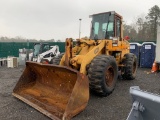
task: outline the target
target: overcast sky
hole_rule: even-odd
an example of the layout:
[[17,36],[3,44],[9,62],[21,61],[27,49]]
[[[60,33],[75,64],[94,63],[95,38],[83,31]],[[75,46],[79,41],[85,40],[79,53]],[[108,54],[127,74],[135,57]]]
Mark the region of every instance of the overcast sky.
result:
[[89,15],[97,13],[105,12],[110,11],[115,11],[121,15],[122,15],[124,19],[127,23],[131,23],[134,18],[141,14],[147,14],[149,9],[155,5],[160,5],[160,0],[0,0],[0,36],[4,36],[13,37],[19,36],[30,39],[42,39],[46,40],[51,39],[59,40],[57,39],[64,40],[70,37],[75,38],[79,38],[79,18],[82,18],[81,25],[81,37],[89,36],[90,32],[90,20]]

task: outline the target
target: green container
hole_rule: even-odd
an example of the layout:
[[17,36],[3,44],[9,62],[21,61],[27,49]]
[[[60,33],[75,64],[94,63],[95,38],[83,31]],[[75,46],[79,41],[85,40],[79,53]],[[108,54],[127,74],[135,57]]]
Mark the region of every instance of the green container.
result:
[[[29,49],[33,49],[34,47],[35,42],[31,42],[27,41],[29,42],[0,42],[0,58],[4,57],[11,56],[19,57],[19,49],[24,49],[22,48]],[[58,45],[59,47],[59,49],[61,53],[65,51],[65,42],[45,42],[48,43],[50,45]]]

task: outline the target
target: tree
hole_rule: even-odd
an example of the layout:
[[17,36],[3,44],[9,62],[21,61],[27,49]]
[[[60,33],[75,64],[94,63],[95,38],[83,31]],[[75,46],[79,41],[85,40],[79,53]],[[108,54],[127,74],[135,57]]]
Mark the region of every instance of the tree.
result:
[[55,40],[53,39],[48,40],[51,42],[55,42]]
[[57,40],[57,42],[61,42],[61,40]]
[[147,36],[150,35],[148,24],[146,21],[146,19],[141,16],[142,17],[139,17],[136,23],[137,24],[138,32],[137,38],[144,41],[148,41],[150,38]]
[[154,6],[150,9],[149,8],[149,12],[147,16],[146,17],[147,21],[148,19],[148,25],[150,26],[151,34],[152,32],[151,37],[152,38],[155,40],[156,40],[157,34],[157,28],[158,20],[160,17],[160,8],[156,5]]
[[137,36],[137,33],[134,27],[135,26],[129,25],[124,24],[124,29],[123,33],[124,31],[124,36],[129,36],[132,41],[136,41],[135,40]]

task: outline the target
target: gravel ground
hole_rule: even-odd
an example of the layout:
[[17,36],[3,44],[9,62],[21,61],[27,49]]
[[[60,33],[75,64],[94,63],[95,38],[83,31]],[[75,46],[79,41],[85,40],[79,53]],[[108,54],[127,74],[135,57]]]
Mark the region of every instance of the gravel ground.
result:
[[[131,102],[131,97],[129,93],[129,90],[130,86],[140,86],[141,90],[146,90],[150,92],[156,93],[160,93],[160,73],[150,73],[150,69],[143,68],[139,68],[137,72],[137,76],[135,80],[130,81],[122,80],[118,80],[116,87],[113,93],[107,97],[103,97],[103,98],[97,96],[92,93],[90,95],[90,99],[88,105],[85,110],[73,118],[73,120],[124,120],[126,119],[130,111],[132,105]],[[12,68],[0,67],[0,120],[50,120],[50,119],[33,108],[21,101],[11,95],[13,89],[23,71],[24,68],[25,67],[21,66],[17,68]]]

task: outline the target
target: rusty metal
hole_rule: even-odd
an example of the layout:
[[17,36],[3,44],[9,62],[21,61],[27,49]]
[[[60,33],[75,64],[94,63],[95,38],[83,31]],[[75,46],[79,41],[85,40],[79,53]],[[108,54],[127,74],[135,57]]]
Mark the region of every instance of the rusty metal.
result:
[[114,70],[112,66],[109,66],[106,70],[106,85],[110,86],[109,87],[113,85],[114,79]]
[[38,110],[52,119],[57,120],[66,120],[70,119],[74,116],[80,112],[84,110],[88,102],[89,96],[89,87],[88,80],[87,76],[82,74],[77,71],[64,66],[58,66],[43,64],[31,62],[26,62],[26,67],[23,73],[13,91],[13,95]]

